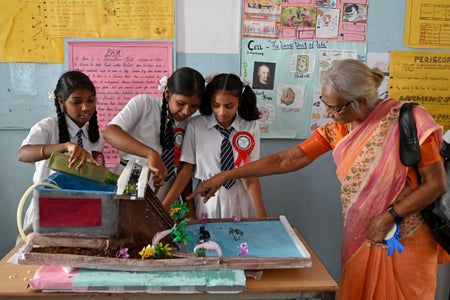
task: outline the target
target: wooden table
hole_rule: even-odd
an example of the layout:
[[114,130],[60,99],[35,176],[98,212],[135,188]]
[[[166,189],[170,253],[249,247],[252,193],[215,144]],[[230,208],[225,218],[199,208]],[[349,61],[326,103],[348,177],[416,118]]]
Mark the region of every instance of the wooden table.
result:
[[80,293],[72,292],[56,293],[58,292],[46,293],[27,289],[27,280],[32,277],[39,266],[25,265],[15,265],[7,262],[12,255],[17,252],[20,246],[14,248],[0,261],[0,298],[33,298],[37,297],[46,298],[61,298],[96,297],[96,299],[181,299],[273,299],[319,298],[329,300],[333,300],[338,287],[336,282],[316,255],[300,234],[296,232],[303,243],[311,255],[312,267],[308,268],[286,269],[274,269],[264,270],[260,280],[247,277],[246,286],[244,292],[236,294],[210,294],[206,293],[198,294],[160,294],[138,293],[102,293],[86,292]]

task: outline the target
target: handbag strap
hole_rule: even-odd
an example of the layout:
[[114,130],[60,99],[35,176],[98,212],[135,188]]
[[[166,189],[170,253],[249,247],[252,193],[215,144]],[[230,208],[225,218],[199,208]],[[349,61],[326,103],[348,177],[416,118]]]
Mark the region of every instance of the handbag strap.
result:
[[417,133],[416,124],[414,120],[413,113],[413,106],[417,104],[412,102],[407,102],[402,105],[400,109],[399,122],[400,144],[400,159],[403,164],[407,166],[416,166],[420,160],[420,148]]

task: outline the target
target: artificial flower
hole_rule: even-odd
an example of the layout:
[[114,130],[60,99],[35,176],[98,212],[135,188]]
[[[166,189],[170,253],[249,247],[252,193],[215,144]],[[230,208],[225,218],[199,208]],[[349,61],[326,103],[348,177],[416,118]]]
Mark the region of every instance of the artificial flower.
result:
[[241,243],[239,247],[238,247],[240,250],[240,252],[239,256],[242,256],[247,257],[248,255],[248,247],[247,243]]
[[166,76],[164,76],[160,79],[158,89],[159,91],[164,92],[165,88],[167,85],[168,77]]
[[181,210],[181,207],[172,207],[169,212],[170,216],[172,217]]
[[119,258],[129,258],[128,249],[129,248],[119,248],[121,249],[117,252],[116,257]]
[[202,212],[201,215],[201,221],[204,226],[207,222],[208,216],[209,215],[205,212]]
[[154,253],[154,247],[152,245],[148,245],[144,247],[139,253],[140,254],[142,259],[153,257]]
[[218,75],[220,73],[215,72],[213,73],[212,73],[209,75],[205,77],[205,81],[208,83],[212,81],[214,78],[214,77]]

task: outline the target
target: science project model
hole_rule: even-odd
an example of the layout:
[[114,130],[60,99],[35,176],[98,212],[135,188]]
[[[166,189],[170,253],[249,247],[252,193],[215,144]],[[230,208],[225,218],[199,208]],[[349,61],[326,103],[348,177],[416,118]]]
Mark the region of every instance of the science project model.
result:
[[[148,167],[130,160],[115,184],[94,182],[83,177],[83,169],[77,174],[55,173],[34,189],[36,213],[33,233],[24,237],[27,243],[19,262],[20,264],[59,265],[68,267],[113,270],[136,271],[217,270],[222,269],[251,270],[311,267],[311,256],[283,215],[277,218],[241,219],[209,219],[206,214],[198,221],[186,221],[187,205],[179,201],[175,202],[168,213],[148,185]],[[23,233],[19,224],[19,232]]]

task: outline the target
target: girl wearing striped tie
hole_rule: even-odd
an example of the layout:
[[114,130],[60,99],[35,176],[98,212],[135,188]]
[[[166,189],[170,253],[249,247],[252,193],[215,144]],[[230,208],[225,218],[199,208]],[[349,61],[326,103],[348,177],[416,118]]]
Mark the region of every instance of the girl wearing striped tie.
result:
[[[168,209],[173,202],[177,199],[192,176],[201,181],[208,179],[224,170],[236,167],[259,158],[260,142],[259,126],[257,122],[259,115],[256,105],[256,96],[252,89],[235,74],[218,74],[210,79],[206,87],[208,102],[200,107],[201,116],[194,117],[188,124],[180,158],[182,164],[174,184],[162,204]],[[194,199],[196,219],[207,213],[208,218],[255,217],[265,217],[266,213],[262,197],[259,179],[255,177],[227,182],[217,191],[215,197],[204,204],[201,197]]]
[[[80,71],[68,71],[59,78],[55,90],[49,96],[55,103],[57,116],[47,117],[35,124],[30,130],[28,136],[24,139],[18,152],[18,158],[20,162],[35,163],[35,170],[33,178],[34,183],[40,182],[50,175],[51,171],[47,166],[47,161],[52,152],[70,153],[69,167],[81,168],[88,159],[99,165],[104,161],[98,162],[96,157],[102,157],[103,141],[100,135],[97,121],[96,102],[96,89],[89,77]],[[34,213],[33,200],[26,212],[23,228],[26,234],[31,232]]]
[[162,99],[149,96],[148,94],[140,94],[133,97],[127,104],[111,121],[105,129],[104,136],[106,141],[119,150],[121,161],[116,167],[115,173],[121,174],[129,159],[134,158],[137,163],[147,163],[152,176],[149,182],[159,199],[163,199],[174,180],[178,154],[181,149],[184,132],[188,118],[197,111],[204,99],[205,81],[202,75],[197,71],[187,66],[176,70],[169,78],[165,77],[161,79],[159,89],[162,93]]

